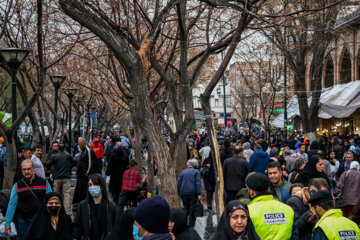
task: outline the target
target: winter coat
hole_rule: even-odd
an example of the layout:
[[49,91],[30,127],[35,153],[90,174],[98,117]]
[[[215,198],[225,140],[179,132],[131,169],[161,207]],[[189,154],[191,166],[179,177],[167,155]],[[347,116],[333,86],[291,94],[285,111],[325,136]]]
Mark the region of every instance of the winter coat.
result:
[[87,198],[79,203],[75,217],[73,227],[73,239],[94,240],[103,240],[108,236],[112,229],[115,222],[116,216],[116,208],[115,204],[108,199],[107,196],[106,186],[105,179],[101,176],[102,200],[99,212],[101,210],[100,218],[100,222],[98,222],[98,217],[95,212],[95,205],[92,196],[88,193]]
[[208,175],[204,176],[203,175],[203,180],[205,188],[207,191],[211,191],[214,192],[215,190],[216,181],[214,168],[214,164],[212,160],[211,153],[210,156],[204,160],[202,167],[206,167],[207,163],[208,164],[212,165],[210,166]]
[[267,169],[268,163],[270,158],[268,154],[268,153],[265,152],[261,150],[257,150],[259,151],[254,152],[250,158],[249,164],[251,173],[252,172],[255,172],[264,174]]
[[344,172],[337,183],[334,194],[335,196],[340,195],[338,203],[339,207],[350,206],[355,206],[357,202],[360,197],[360,172],[355,169],[353,169]]
[[50,160],[46,163],[46,165],[49,169],[53,164],[54,166],[54,179],[70,179],[71,173],[71,169],[77,164],[74,160],[71,156],[71,155],[63,151],[53,155]]
[[312,216],[312,213],[308,206],[309,205],[304,204],[303,200],[299,197],[295,195],[293,195],[288,199],[286,204],[290,206],[294,211],[295,217],[298,223],[299,232],[301,240],[307,240],[311,239],[312,230],[314,227],[316,222],[316,218],[315,216],[309,221],[310,216]]
[[189,167],[181,172],[178,178],[177,185],[178,192],[180,196],[187,195],[200,195],[201,193],[201,185],[200,172],[197,170],[191,167]]
[[110,155],[110,159],[108,159],[108,166],[106,170],[106,175],[110,177],[109,190],[113,195],[114,196],[118,196],[121,191],[122,185],[122,178],[124,173],[128,168],[129,163],[129,159],[127,154],[125,150],[120,147],[113,150]]
[[224,164],[225,160],[233,156],[234,154],[233,150],[230,148],[224,148],[220,153],[220,157],[222,165]]
[[245,187],[245,179],[248,174],[250,171],[249,165],[245,158],[237,156],[233,156],[233,157],[226,159],[223,165],[224,180],[225,186],[225,190],[228,191],[238,191],[243,188]]
[[91,146],[91,147],[93,150],[95,154],[98,159],[102,159],[104,155],[103,148],[102,144],[100,144],[98,139],[96,138],[94,138],[93,143]]

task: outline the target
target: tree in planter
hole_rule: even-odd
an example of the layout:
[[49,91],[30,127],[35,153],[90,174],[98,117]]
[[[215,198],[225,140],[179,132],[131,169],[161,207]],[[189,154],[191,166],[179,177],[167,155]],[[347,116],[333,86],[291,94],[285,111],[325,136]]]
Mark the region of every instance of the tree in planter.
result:
[[[300,113],[300,117],[303,128],[304,134],[312,140],[317,139],[316,129],[318,124],[318,117],[319,103],[321,92],[321,80],[323,65],[329,53],[329,47],[334,35],[334,26],[342,1],[334,0],[318,1],[312,0],[305,2],[297,8],[299,14],[296,16],[284,16],[284,22],[280,25],[272,25],[271,28],[263,29],[262,32],[285,57],[294,77],[294,89],[297,96]],[[306,82],[307,57],[311,57],[313,66],[310,87],[310,91],[307,91]],[[283,1],[280,5],[285,13],[294,8],[293,4]],[[268,11],[269,16],[275,14],[274,10],[269,8]],[[311,103],[308,106],[308,92],[312,97]],[[310,9],[314,10],[309,13]]]

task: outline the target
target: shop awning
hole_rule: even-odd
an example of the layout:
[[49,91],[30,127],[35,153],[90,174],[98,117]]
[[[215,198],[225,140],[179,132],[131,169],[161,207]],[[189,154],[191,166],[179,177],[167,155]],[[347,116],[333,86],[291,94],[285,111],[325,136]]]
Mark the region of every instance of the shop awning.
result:
[[[328,119],[332,117],[338,118],[342,118],[350,116],[354,112],[360,107],[360,80],[355,81],[344,84],[339,84],[329,88],[323,88],[320,99],[320,107],[318,116],[319,118]],[[300,115],[297,96],[293,96],[287,105],[287,110],[288,114],[287,119],[290,120],[296,116]],[[271,123],[274,127],[283,128],[284,126],[284,113],[282,113],[274,119]],[[310,94],[308,97],[308,105],[310,105],[312,98]]]

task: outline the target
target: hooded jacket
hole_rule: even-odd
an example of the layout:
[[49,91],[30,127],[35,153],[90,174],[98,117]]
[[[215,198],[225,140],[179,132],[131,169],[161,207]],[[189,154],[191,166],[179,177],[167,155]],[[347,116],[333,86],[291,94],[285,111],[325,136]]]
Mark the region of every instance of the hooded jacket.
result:
[[91,146],[91,147],[93,150],[95,154],[98,159],[102,159],[104,156],[103,152],[103,148],[102,144],[99,143],[99,139],[98,138],[94,138],[93,143]]
[[[110,233],[115,222],[116,214],[116,209],[115,204],[109,201],[106,189],[106,185],[105,180],[101,175],[97,174],[92,175],[100,179],[100,184],[102,191],[102,200],[100,204],[99,209],[100,216],[96,216],[96,208],[94,203],[93,198],[88,191],[86,199],[81,202],[80,201],[74,221],[73,239],[94,240],[102,240],[106,238],[109,233]],[[100,223],[98,220],[100,218]]]
[[261,150],[258,150],[251,155],[249,163],[250,168],[250,172],[255,172],[264,174],[267,169],[268,163],[270,158],[268,153],[265,152]]
[[187,218],[183,210],[179,208],[172,208],[170,211],[170,220],[174,222],[175,223],[172,232],[177,240],[201,240],[201,238],[197,232],[192,228],[187,226]]

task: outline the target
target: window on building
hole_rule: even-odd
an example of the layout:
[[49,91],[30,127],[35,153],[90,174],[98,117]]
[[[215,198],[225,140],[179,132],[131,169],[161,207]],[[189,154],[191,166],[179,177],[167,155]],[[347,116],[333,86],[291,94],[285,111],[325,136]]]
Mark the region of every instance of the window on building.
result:
[[340,78],[340,82],[341,84],[350,82],[351,80],[351,60],[349,52],[346,46],[344,46],[344,52],[343,57],[341,63]]
[[326,62],[325,79],[325,86],[323,87],[327,88],[330,87],[334,85],[334,67],[332,58],[329,55]]
[[219,107],[219,99],[215,99],[215,107]]

